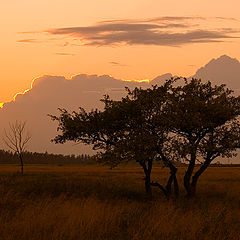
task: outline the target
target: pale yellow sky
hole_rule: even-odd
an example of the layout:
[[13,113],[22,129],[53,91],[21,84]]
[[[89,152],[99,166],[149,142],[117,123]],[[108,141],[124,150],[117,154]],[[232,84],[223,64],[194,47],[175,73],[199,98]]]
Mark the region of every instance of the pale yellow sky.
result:
[[[14,95],[30,87],[33,78],[42,75],[61,75],[69,77],[78,73],[97,74],[108,74],[120,79],[151,79],[159,75],[169,72],[176,75],[189,76],[211,59],[224,54],[240,59],[240,40],[236,38],[225,37],[221,38],[211,37],[204,43],[200,43],[194,38],[195,43],[189,42],[192,33],[186,38],[180,34],[192,31],[210,31],[210,36],[214,33],[230,36],[239,37],[240,25],[239,18],[240,0],[221,1],[213,0],[209,1],[203,0],[194,1],[190,0],[163,0],[114,0],[90,0],[86,1],[72,0],[21,0],[2,0],[0,10],[1,36],[0,55],[1,75],[0,102],[11,101]],[[170,37],[175,46],[165,44],[158,44],[155,40],[154,44],[144,44],[151,39],[151,35],[156,33],[156,29],[151,28],[139,33],[136,40],[136,32],[129,31],[129,26],[134,23],[140,24],[156,24],[156,22],[145,22],[148,20],[165,16],[177,17],[201,17],[202,19],[191,19],[180,21],[179,20],[168,22],[174,24],[185,24],[191,26],[177,29],[173,28],[157,29],[162,34],[169,34],[176,33],[181,35],[176,37],[179,41],[185,38],[179,45],[174,42],[175,36]],[[70,34],[57,34],[42,32],[54,29],[77,27],[87,27],[88,32],[91,26],[98,26],[100,21],[113,20],[124,20],[125,40],[119,43],[101,45],[93,43],[93,38],[100,37],[107,41],[112,40],[114,34],[122,33],[123,29],[106,38],[107,31],[89,33],[77,32],[73,29]],[[79,39],[84,38],[85,42],[93,44],[91,46],[77,46],[82,44]],[[157,40],[161,41],[162,36],[157,35]],[[161,24],[164,22],[162,18],[157,24]],[[201,41],[206,40],[201,33]],[[216,18],[234,18],[237,20]],[[150,35],[146,40],[146,33]],[[140,40],[139,44],[135,43]],[[223,42],[215,42],[220,40]]]

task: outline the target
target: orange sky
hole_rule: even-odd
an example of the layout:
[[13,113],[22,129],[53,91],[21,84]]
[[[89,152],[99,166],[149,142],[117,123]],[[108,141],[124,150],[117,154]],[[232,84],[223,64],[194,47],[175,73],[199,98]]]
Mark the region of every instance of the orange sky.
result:
[[[0,17],[2,36],[0,48],[1,79],[0,102],[10,101],[17,92],[21,92],[29,88],[33,78],[42,75],[62,75],[68,77],[77,73],[98,74],[108,74],[120,79],[151,79],[161,74],[169,72],[177,75],[188,76],[192,74],[211,59],[224,54],[240,59],[240,33],[239,0],[218,1],[214,0],[209,1],[203,0],[194,1],[190,0],[130,0],[113,1],[109,0],[91,0],[87,1],[71,0],[37,0],[33,1],[27,0],[1,1]],[[120,36],[123,40],[119,43],[114,36]],[[132,29],[135,25],[140,28],[139,32]],[[176,19],[172,17],[188,17],[188,19]],[[115,31],[116,23],[122,28]],[[122,20],[108,22],[102,23],[107,20]],[[182,27],[176,26],[181,23]],[[77,29],[71,27],[82,27]]]

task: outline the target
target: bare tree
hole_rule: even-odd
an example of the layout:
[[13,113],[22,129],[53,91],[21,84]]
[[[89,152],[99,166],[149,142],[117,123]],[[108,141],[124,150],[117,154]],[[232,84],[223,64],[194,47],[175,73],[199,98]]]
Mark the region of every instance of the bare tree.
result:
[[18,156],[20,161],[21,167],[21,172],[23,175],[23,154],[26,150],[27,144],[30,140],[31,138],[30,134],[26,131],[26,122],[17,121],[13,123],[9,123],[9,128],[8,130],[4,129],[4,135],[3,140],[7,147],[11,150],[15,152]]

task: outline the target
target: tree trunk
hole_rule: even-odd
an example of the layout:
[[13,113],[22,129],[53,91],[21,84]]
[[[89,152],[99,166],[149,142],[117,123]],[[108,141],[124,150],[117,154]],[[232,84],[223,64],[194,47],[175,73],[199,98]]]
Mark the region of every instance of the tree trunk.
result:
[[179,194],[179,190],[178,183],[176,176],[177,168],[176,169],[173,165],[171,165],[175,168],[170,171],[170,176],[167,183],[165,187],[160,184],[157,182],[152,182],[151,185],[154,186],[158,187],[164,194],[167,199],[168,201],[170,197],[172,192],[172,182],[174,185],[174,194],[175,198],[177,198]]
[[140,162],[140,164],[143,168],[145,175],[145,179],[144,177],[145,183],[145,189],[146,193],[150,198],[152,195],[151,179],[151,177],[152,163],[152,159],[148,159],[147,163],[147,167],[145,162]]
[[170,170],[170,176],[167,184],[166,187],[167,194],[170,196],[171,195],[172,187],[172,181],[173,183],[174,190],[174,194],[175,198],[177,198],[179,194],[179,188],[177,179],[176,174],[178,169],[172,164],[172,162],[167,159],[164,154],[161,154],[162,161],[167,165],[165,166],[168,166]]
[[179,194],[179,187],[176,175],[177,169],[176,170],[176,171],[173,177],[174,177],[173,181],[174,179],[174,194],[175,198],[178,198]]
[[191,183],[191,179],[195,165],[196,159],[196,154],[194,151],[191,155],[190,163],[189,163],[187,171],[185,172],[184,181],[184,186],[187,193],[187,197],[192,197],[192,190]]
[[21,154],[19,155],[21,167],[21,173],[23,176],[23,159]]
[[196,194],[196,188],[198,180],[201,175],[207,168],[210,164],[211,163],[211,159],[212,158],[208,157],[207,158],[204,162],[203,164],[194,175],[193,175],[191,184],[190,189],[189,195],[190,197],[194,197]]
[[173,175],[171,174],[169,178],[165,188],[166,190],[167,198],[169,198],[171,194],[172,190]]
[[177,169],[178,168],[174,167],[172,163],[169,164],[170,170],[170,176],[168,182],[166,186],[166,190],[169,198],[172,192],[172,184],[173,182],[174,196],[176,198],[177,198],[179,194],[179,189],[178,182],[176,177]]
[[169,167],[170,171],[170,176],[167,183],[165,187],[156,182],[152,182],[151,184],[152,186],[156,186],[163,192],[167,199],[169,199],[172,193],[172,182],[173,184],[174,190],[174,194],[175,198],[177,198],[179,194],[179,189],[178,182],[176,177],[177,169],[172,163],[172,162],[167,159],[165,155],[164,155],[160,149],[157,149],[157,150],[161,157],[161,159],[166,166]]
[[191,197],[191,183],[190,185],[191,174],[190,177],[188,172],[186,172],[184,178],[184,186],[187,193],[187,196],[190,197]]
[[148,196],[151,196],[152,195],[152,191],[151,184],[150,175],[146,176],[145,177],[145,190]]
[[187,197],[190,198],[191,198],[195,197],[196,193],[196,184],[192,184],[192,182],[188,187],[188,189],[186,189],[187,193]]
[[169,198],[169,196],[166,190],[166,188],[157,182],[151,182],[151,186],[155,186],[159,188],[163,193],[168,200]]

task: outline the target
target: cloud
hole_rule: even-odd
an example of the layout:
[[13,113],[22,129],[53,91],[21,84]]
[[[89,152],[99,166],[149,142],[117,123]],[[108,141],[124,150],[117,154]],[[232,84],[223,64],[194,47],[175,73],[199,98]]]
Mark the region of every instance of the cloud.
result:
[[189,22],[192,22],[198,20],[205,20],[208,18],[197,16],[163,16],[159,17],[151,18],[149,19],[144,21],[157,22],[185,22],[189,24]]
[[[202,22],[208,23],[207,25],[211,26],[210,18],[196,17],[167,16],[163,17],[159,17],[148,19],[136,20],[118,19],[103,21],[91,26],[72,27],[51,29],[46,31],[44,31],[52,35],[62,35],[76,38],[83,43],[80,45],[91,46],[104,46],[119,45],[123,44],[128,45],[146,45],[169,46],[181,46],[186,44],[201,43],[221,42],[238,37],[234,34],[239,34],[240,30],[227,27],[223,28],[222,25],[217,28],[212,29],[208,27],[203,27]],[[227,21],[231,21],[235,19],[216,17],[215,20]]]
[[113,66],[115,66],[124,67],[129,65],[122,64],[118,62],[112,61],[108,63],[112,65]]
[[[198,20],[206,20],[206,18],[197,16],[159,16],[161,17],[157,17],[142,19],[115,19],[102,21],[98,22],[101,24],[102,23],[145,23],[150,22],[155,23],[153,22],[169,24],[172,23],[178,23],[180,27],[181,26],[184,24],[180,25],[181,22],[189,25],[189,22],[192,22]],[[184,25],[185,27],[185,24]]]
[[[145,83],[127,82],[116,79],[107,75],[101,75],[103,76],[81,74],[75,76],[70,79],[60,76],[45,76],[39,77],[33,80],[30,88],[25,91],[25,92],[17,94],[14,101],[4,104],[3,108],[0,109],[0,134],[4,131],[3,129],[8,127],[8,122],[18,120],[26,121],[32,136],[31,142],[29,150],[33,151],[44,152],[47,150],[48,152],[63,153],[75,153],[77,154],[90,152],[89,147],[87,149],[83,146],[73,146],[72,142],[66,145],[55,145],[50,141],[56,134],[56,123],[52,122],[48,116],[48,114],[58,114],[58,108],[63,108],[77,111],[80,106],[83,107],[89,111],[94,108],[103,108],[103,103],[99,100],[106,94],[107,94],[116,99],[121,99],[125,92],[125,86],[132,88],[136,86],[149,86]],[[0,142],[0,148],[4,148]]]
[[226,20],[239,22],[239,19],[234,18],[230,17],[216,17],[216,19],[222,20]]
[[[34,151],[43,152],[47,151],[50,152],[72,154],[89,153],[90,149],[82,145],[73,145],[72,143],[61,145],[55,145],[50,141],[56,134],[57,123],[52,122],[47,115],[51,114],[55,115],[58,114],[57,108],[64,108],[70,111],[77,111],[80,106],[84,108],[88,111],[95,108],[102,109],[103,103],[99,101],[104,94],[108,94],[115,99],[120,99],[126,93],[125,86],[132,88],[137,87],[147,88],[153,85],[161,85],[167,79],[173,77],[170,73],[156,77],[152,81],[139,83],[139,82],[124,81],[105,75],[100,76],[80,74],[75,76],[70,79],[60,76],[45,76],[39,77],[33,80],[30,88],[16,96],[14,101],[5,104],[0,110],[0,136],[5,128],[7,128],[9,121],[21,120],[26,121],[29,129],[32,135],[31,145],[29,150]],[[232,89],[236,90],[237,93],[240,93],[240,84],[239,80],[240,72],[240,63],[235,59],[230,58],[226,56],[219,57],[221,58],[211,60],[206,66],[198,70],[195,76],[206,80],[210,80],[215,84],[225,83]],[[0,148],[3,148],[2,144],[0,140]]]
[[40,43],[41,41],[37,39],[21,39],[23,40],[19,40],[16,42],[25,43]]
[[213,84],[226,84],[228,88],[229,87],[234,90],[234,91],[238,96],[240,93],[240,84],[239,80],[240,72],[240,63],[237,59],[231,58],[228,56],[224,55],[216,59],[213,59],[207,64],[203,67],[199,69],[196,73],[194,77],[199,78],[210,80]]
[[54,54],[57,54],[55,55],[66,56],[76,56],[76,54],[70,53],[63,53],[59,52]]

